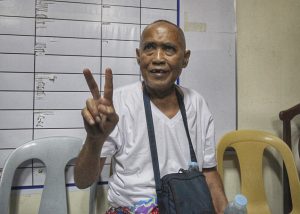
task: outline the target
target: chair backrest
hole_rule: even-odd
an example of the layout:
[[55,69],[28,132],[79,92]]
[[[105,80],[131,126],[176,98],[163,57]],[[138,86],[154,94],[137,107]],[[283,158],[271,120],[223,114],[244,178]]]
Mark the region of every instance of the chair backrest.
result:
[[46,176],[39,210],[39,214],[67,214],[68,210],[66,192],[65,172],[65,168],[68,162],[73,159],[76,158],[82,146],[82,140],[77,138],[69,137],[51,137],[39,139],[26,143],[19,147],[11,153],[6,162],[3,169],[0,184],[0,214],[9,214],[11,188],[15,171],[24,161],[31,159],[39,159],[46,165]]
[[97,191],[98,183],[97,181],[93,183],[90,188],[89,201],[89,214],[96,214],[97,206]]
[[[108,201],[102,201],[107,199],[105,192],[107,189],[102,185],[99,186],[99,181],[102,181],[102,177],[100,180],[96,180],[90,187],[89,202],[89,214],[94,214],[99,213],[99,211],[105,212],[105,209],[106,211],[108,207],[106,206],[109,206]],[[109,178],[113,174],[112,163],[110,162],[109,175],[108,173]],[[103,169],[101,175],[103,175],[104,171]],[[100,187],[99,189],[97,188]]]
[[[300,103],[286,110],[281,111],[279,114],[279,118],[282,120],[283,124],[283,137],[282,135],[283,140],[290,148],[294,153],[297,162],[297,159],[299,162],[300,150],[300,133],[298,133],[298,142],[295,142],[295,144],[293,147],[292,137],[291,124],[291,120],[292,122],[293,118],[300,114]],[[287,179],[287,175],[284,167],[283,176],[283,187],[284,197],[284,214],[288,213],[292,208],[290,192],[289,183]],[[294,151],[296,147],[297,151]],[[298,170],[299,172],[299,167]]]
[[291,213],[296,214],[300,214],[300,184],[295,163],[292,152],[286,144],[279,138],[269,133],[261,131],[251,130],[241,130],[237,131],[233,131],[225,135],[218,144],[217,151],[218,170],[223,180],[223,162],[224,154],[227,148],[233,148],[236,152],[240,167],[241,183],[241,193],[245,195],[248,199],[248,204],[247,209],[249,214],[257,214],[255,213],[267,214],[271,214],[267,200],[264,186],[263,173],[263,156],[264,152],[267,147],[273,147],[278,151],[287,167],[287,172],[289,181],[292,187],[291,190],[293,209]]
[[[289,149],[293,149],[292,146],[292,139],[291,126],[291,122],[295,116],[300,115],[300,103],[288,109],[280,112],[279,114],[279,118],[283,121],[283,141],[291,148]],[[300,148],[299,144],[300,142],[298,140],[298,157],[300,154]],[[300,133],[298,133],[299,138],[300,137]]]

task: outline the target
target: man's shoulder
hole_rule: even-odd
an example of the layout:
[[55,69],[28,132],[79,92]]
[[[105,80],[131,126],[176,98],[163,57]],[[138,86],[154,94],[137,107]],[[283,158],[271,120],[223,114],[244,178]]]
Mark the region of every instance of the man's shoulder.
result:
[[197,91],[191,88],[183,87],[185,86],[179,86],[181,91],[182,91],[185,97],[187,97],[187,99],[197,99],[205,101],[203,100],[205,100],[203,96]]
[[114,102],[125,104],[126,103],[128,104],[132,104],[141,100],[142,96],[141,86],[141,82],[134,82],[136,83],[129,84],[115,89],[113,95]]
[[137,91],[141,86],[141,82],[139,81],[137,82],[136,82],[122,86],[115,89],[114,88],[114,93],[121,93],[129,91]]
[[202,114],[206,114],[210,115],[211,114],[209,109],[208,104],[203,96],[197,91],[193,89],[180,86],[180,88],[182,91],[184,95],[184,100],[187,111],[192,111],[201,112]]

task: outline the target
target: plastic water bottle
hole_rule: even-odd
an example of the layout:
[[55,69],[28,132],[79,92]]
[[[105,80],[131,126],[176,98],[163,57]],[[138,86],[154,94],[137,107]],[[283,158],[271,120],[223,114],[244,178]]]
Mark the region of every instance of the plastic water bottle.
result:
[[188,170],[191,171],[195,171],[193,170],[198,171],[199,171],[199,167],[197,162],[190,162],[189,165]]
[[247,208],[246,210],[247,203],[247,199],[244,195],[240,194],[237,194],[234,199],[234,201],[230,202],[226,208],[224,212],[224,214],[247,214]]

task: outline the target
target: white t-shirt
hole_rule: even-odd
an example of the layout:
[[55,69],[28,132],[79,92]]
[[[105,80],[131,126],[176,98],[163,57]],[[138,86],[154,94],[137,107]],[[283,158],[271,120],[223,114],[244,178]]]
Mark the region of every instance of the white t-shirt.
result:
[[[109,179],[108,200],[113,207],[126,206],[130,206],[139,201],[156,196],[154,176],[151,157],[148,135],[145,113],[143,99],[142,86],[141,81],[115,90],[113,95],[114,105],[115,109],[119,116],[119,121],[116,127],[104,145],[101,154],[102,157],[112,156],[113,174]],[[159,163],[161,177],[167,174],[178,172],[180,168],[187,169],[190,161],[190,155],[187,136],[185,130],[180,109],[174,117],[170,119],[165,115],[151,102],[152,112],[157,148]],[[215,149],[214,128],[213,119],[205,101],[202,96],[193,90],[181,87],[183,93],[190,135],[200,169],[213,167],[216,165],[215,154]]]

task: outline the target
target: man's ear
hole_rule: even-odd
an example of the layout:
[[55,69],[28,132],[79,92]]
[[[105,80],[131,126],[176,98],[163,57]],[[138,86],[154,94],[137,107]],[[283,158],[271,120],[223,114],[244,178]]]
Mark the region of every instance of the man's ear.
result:
[[140,66],[140,53],[138,48],[136,48],[136,56],[137,62]]
[[191,52],[190,50],[186,50],[184,54],[183,68],[187,67],[189,60],[189,59]]

